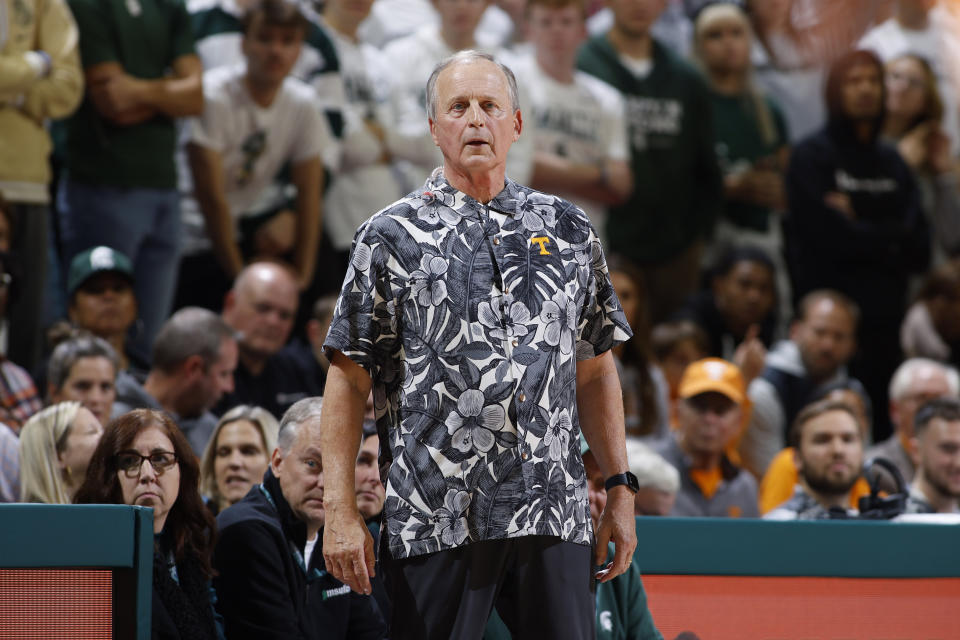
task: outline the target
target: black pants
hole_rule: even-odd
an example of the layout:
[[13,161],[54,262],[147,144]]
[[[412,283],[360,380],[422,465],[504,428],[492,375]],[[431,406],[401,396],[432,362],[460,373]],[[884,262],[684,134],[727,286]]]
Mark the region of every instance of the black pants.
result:
[[391,640],[477,640],[481,638],[494,604],[515,640],[539,639],[562,640],[592,640],[595,636],[595,588],[591,547],[562,541],[556,537],[527,536],[518,538],[478,542],[456,549],[399,560],[392,559],[384,544],[381,557],[387,591],[392,603]]

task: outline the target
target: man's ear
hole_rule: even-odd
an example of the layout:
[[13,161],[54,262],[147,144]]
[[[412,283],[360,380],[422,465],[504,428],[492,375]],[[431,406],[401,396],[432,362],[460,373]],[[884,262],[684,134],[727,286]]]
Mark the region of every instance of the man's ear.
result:
[[202,356],[196,354],[190,356],[186,359],[181,367],[182,375],[186,378],[192,377],[195,374],[203,375],[206,371],[206,364]]
[[522,130],[522,115],[520,110],[518,109],[515,113],[514,117],[515,121],[515,129],[513,139],[514,143],[518,140]]
[[284,458],[282,453],[279,447],[276,447],[272,453],[270,461],[270,467],[275,477],[279,478],[281,474],[281,469]]
[[435,129],[435,123],[433,119],[428,119],[431,136],[435,145],[435,146],[439,147],[440,145]]

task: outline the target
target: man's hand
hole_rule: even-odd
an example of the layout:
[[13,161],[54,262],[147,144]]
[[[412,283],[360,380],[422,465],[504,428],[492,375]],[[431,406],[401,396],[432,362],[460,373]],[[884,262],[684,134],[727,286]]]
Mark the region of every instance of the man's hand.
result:
[[607,582],[627,571],[631,562],[637,544],[634,513],[634,495],[625,485],[612,488],[608,493],[606,505],[599,521],[596,534],[595,564],[601,566],[606,557],[608,544],[611,540],[615,546],[615,558],[594,576],[600,582]]
[[359,513],[355,510],[338,516],[333,511],[327,510],[323,541],[323,555],[328,572],[356,592],[371,595],[370,577],[375,576],[375,557],[373,547],[373,540]]
[[141,101],[142,81],[126,73],[117,73],[89,87],[90,96],[98,110],[112,118],[120,118],[126,113],[144,106]]

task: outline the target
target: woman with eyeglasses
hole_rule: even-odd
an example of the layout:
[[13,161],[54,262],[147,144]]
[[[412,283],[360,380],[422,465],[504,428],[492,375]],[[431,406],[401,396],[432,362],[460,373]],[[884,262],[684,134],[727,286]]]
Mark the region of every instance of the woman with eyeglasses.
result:
[[124,414],[108,424],[90,462],[85,480],[73,502],[80,504],[127,504],[153,508],[155,540],[153,570],[152,634],[154,638],[201,640],[223,637],[214,613],[210,585],[212,570],[210,562],[216,523],[199,496],[199,467],[188,441],[172,420],[163,412],[141,409]]
[[921,190],[923,204],[931,225],[935,265],[943,262],[945,258],[960,255],[960,190],[958,186],[958,167],[950,149],[950,141],[943,129],[944,105],[940,95],[937,79],[929,62],[919,55],[905,54],[888,61],[885,68],[886,112],[882,131],[884,138],[895,145],[906,163],[910,166]]
[[103,429],[98,419],[78,402],[63,402],[44,409],[30,418],[21,430],[20,445],[21,501],[51,504],[68,504],[84,480],[88,464],[101,436]]

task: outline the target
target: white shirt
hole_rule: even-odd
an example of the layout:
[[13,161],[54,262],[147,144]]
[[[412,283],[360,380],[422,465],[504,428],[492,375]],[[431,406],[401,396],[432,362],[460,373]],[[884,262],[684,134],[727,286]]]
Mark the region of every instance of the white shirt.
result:
[[306,540],[304,552],[304,562],[306,567],[309,567],[310,565],[311,558],[319,538],[318,534],[311,539]]
[[904,28],[895,18],[891,18],[868,32],[860,42],[860,47],[872,50],[885,62],[904,54],[910,53],[920,55],[930,63],[938,81],[938,86],[944,106],[943,128],[951,140],[951,147],[954,154],[960,151],[960,121],[958,93],[955,87],[960,78],[960,34],[957,23],[941,2],[929,12],[927,27],[921,31]]
[[349,250],[354,235],[358,227],[374,213],[403,196],[404,192],[397,175],[390,165],[381,162],[383,144],[367,126],[367,122],[377,123],[384,132],[388,132],[392,122],[387,92],[390,70],[382,53],[370,44],[358,44],[329,26],[327,30],[336,48],[348,101],[340,167],[325,195],[325,225],[333,245],[340,250]]
[[[216,68],[204,74],[204,113],[187,121],[183,131],[185,140],[217,152],[221,155],[227,204],[234,219],[263,212],[265,201],[273,202],[276,196],[269,191],[275,177],[286,162],[297,164],[322,155],[322,151],[332,143],[322,117],[316,108],[314,89],[289,76],[270,106],[262,107],[254,102],[244,83],[245,68],[241,66]],[[210,247],[199,206],[193,196],[192,181],[184,153],[180,153],[180,187],[183,197],[181,204],[185,238],[184,254],[192,254]]]
[[[615,88],[584,72],[575,71],[573,82],[567,84],[559,82],[547,74],[531,55],[517,62],[516,69],[520,83],[533,109],[524,120],[526,135],[533,135],[533,144],[536,151],[560,155],[580,164],[595,166],[606,160],[628,160],[627,134],[623,99]],[[605,205],[568,193],[561,192],[556,195],[575,203],[585,211],[596,229],[602,234],[606,213]]]

